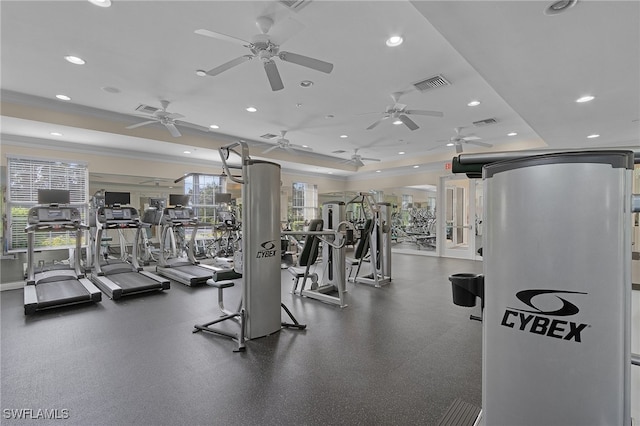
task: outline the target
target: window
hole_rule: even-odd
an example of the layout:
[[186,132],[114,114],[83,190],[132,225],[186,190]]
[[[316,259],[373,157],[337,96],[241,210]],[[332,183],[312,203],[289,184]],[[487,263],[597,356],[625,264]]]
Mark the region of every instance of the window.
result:
[[226,176],[195,174],[184,179],[184,193],[190,195],[190,205],[193,209],[195,214],[201,222],[206,222],[215,223],[216,219],[216,207],[215,193],[226,193]]
[[[7,156],[7,167],[8,181],[6,196],[7,234],[4,248],[5,252],[22,252],[27,250],[27,235],[24,231],[27,224],[27,217],[29,209],[38,204],[38,189],[61,189],[70,191],[70,205],[79,208],[84,222],[87,214],[88,188],[88,169],[86,164]],[[39,232],[35,234],[36,248],[40,250],[44,249],[75,248],[75,234],[68,232]]]
[[304,183],[294,182],[293,184],[292,197],[291,225],[293,230],[302,230],[303,226],[313,219],[318,218],[318,200],[317,185]]

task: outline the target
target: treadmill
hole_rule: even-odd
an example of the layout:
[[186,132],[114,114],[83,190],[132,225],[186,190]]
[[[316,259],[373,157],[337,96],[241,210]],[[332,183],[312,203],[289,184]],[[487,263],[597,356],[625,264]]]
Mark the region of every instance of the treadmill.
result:
[[[39,205],[31,208],[28,213],[28,224],[25,230],[27,234],[27,272],[24,290],[24,312],[26,316],[41,310],[61,306],[83,303],[101,301],[101,292],[85,277],[80,268],[81,262],[81,244],[83,231],[88,229],[87,225],[81,223],[80,211],[75,207],[68,206],[70,199],[70,191],[62,190],[38,190],[38,201]],[[73,265],[60,265],[35,267],[35,233],[40,232],[53,232],[67,231],[74,232],[76,244],[74,252]]]
[[[204,284],[211,278],[215,281],[224,280],[233,280],[242,276],[230,268],[223,268],[211,265],[204,265],[197,261],[194,254],[195,240],[198,229],[199,223],[191,208],[183,206],[188,202],[188,195],[170,194],[170,203],[175,207],[166,207],[163,212],[162,221],[162,229],[160,239],[160,254],[156,268],[158,274],[189,286]],[[174,231],[180,229],[185,230],[192,227],[190,241],[186,250],[187,257],[179,257],[176,249]],[[174,258],[167,257],[170,252]],[[166,247],[169,240],[170,247]]]
[[100,246],[104,230],[110,230],[136,229],[135,242],[139,239],[145,225],[140,221],[138,212],[135,208],[125,205],[130,203],[130,194],[126,192],[105,192],[105,206],[99,207],[96,212],[96,228],[95,249],[96,257],[93,263],[93,271],[90,277],[91,281],[111,299],[116,300],[123,296],[151,291],[162,291],[170,289],[170,281],[142,269],[138,262],[138,244],[133,244],[131,263],[127,261],[127,253],[122,234],[119,232],[121,259],[99,259]]

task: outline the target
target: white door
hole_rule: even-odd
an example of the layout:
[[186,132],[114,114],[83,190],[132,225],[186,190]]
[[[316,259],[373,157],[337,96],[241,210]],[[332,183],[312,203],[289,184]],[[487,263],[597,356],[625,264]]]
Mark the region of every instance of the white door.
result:
[[440,183],[440,199],[441,211],[438,216],[438,239],[442,256],[469,259],[476,259],[476,181],[465,178],[454,177],[442,177]]

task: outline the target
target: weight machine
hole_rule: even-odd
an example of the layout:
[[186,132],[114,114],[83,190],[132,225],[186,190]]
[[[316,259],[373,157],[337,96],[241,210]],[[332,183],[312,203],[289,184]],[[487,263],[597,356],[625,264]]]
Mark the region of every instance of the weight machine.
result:
[[[339,230],[343,225],[351,227],[351,224],[345,221],[345,202],[329,202],[323,204],[323,220],[316,219],[311,221],[308,232],[285,231],[282,235],[306,235],[306,240],[300,258],[300,267],[289,267],[289,271],[294,277],[294,285],[291,293],[338,305],[342,308],[348,306],[345,301],[346,287],[345,258],[345,235]],[[322,256],[321,260],[322,272],[321,284],[317,273],[310,273],[310,267],[317,261],[319,242],[322,242]],[[309,289],[305,289],[306,279],[311,279],[311,285]],[[329,229],[322,230],[324,222]],[[298,285],[302,278],[302,283],[299,290]]]
[[[640,196],[631,195],[634,162],[640,162],[640,154],[621,150],[594,150],[590,151],[530,151],[481,154],[462,154],[453,159],[453,173],[462,172],[473,178],[482,176],[484,196],[484,225],[483,275],[455,274],[450,277],[455,305],[474,306],[477,296],[482,298],[483,351],[482,368],[482,410],[474,423],[478,425],[512,424],[527,425],[581,425],[590,424],[631,425],[630,370],[640,357],[631,354],[631,212],[640,210]],[[595,194],[604,194],[599,202],[592,202]]]
[[[379,287],[391,283],[391,203],[376,203],[371,194],[365,193],[360,193],[348,203],[358,202],[367,207],[370,213],[370,217],[365,223],[360,242],[356,248],[356,259],[347,259],[350,268],[349,277],[353,266],[357,266],[356,272],[353,281],[359,283],[367,284]],[[367,275],[360,276],[359,273],[363,263],[371,263],[371,272]]]
[[[232,338],[238,344],[236,352],[245,351],[245,341],[273,334],[283,327],[292,327],[305,330],[306,325],[300,324],[285,305],[281,302],[280,231],[279,211],[280,207],[280,165],[275,163],[250,159],[247,144],[243,142],[236,142],[219,149],[224,169],[230,179],[242,185],[242,250],[237,253],[234,268],[242,270],[243,285],[241,302],[238,311],[230,311],[223,309],[222,298],[223,290],[234,285],[233,281],[216,281],[212,279],[206,282],[218,288],[219,302],[223,316],[207,323],[194,326],[193,333],[204,331]],[[241,165],[234,167],[242,170],[242,176],[238,178],[232,175],[227,162],[232,152],[241,158]],[[228,320],[233,320],[239,323],[239,333],[231,333],[212,326]],[[281,308],[285,311],[293,323],[281,322]],[[235,151],[236,146],[240,148],[240,152]]]

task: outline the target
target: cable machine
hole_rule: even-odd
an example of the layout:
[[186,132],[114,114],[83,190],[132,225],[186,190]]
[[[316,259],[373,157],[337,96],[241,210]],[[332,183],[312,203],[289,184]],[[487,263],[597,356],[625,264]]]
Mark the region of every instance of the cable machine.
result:
[[[280,232],[280,165],[275,163],[250,159],[247,144],[243,142],[237,142],[219,149],[225,171],[230,179],[242,185],[242,249],[236,259],[242,258],[241,265],[234,264],[235,269],[241,267],[243,280],[241,305],[237,312],[223,311],[224,316],[205,324],[196,325],[193,332],[206,331],[216,334],[230,337],[238,343],[237,351],[245,351],[245,341],[273,334],[283,327],[294,327],[302,330],[307,326],[299,324],[285,305],[281,303]],[[239,321],[240,333],[230,333],[211,326],[230,319]],[[243,170],[240,178],[232,175],[227,162],[232,152],[241,158],[241,165],[234,167]],[[219,299],[223,289],[232,286],[234,282],[209,280],[207,283],[219,289]],[[292,323],[281,322],[281,307],[293,322]],[[240,152],[235,151],[236,146],[240,148]]]
[[[391,282],[391,205],[388,203],[376,203],[372,195],[367,193],[360,193],[348,203],[359,203],[364,207],[365,205],[370,213],[370,219],[368,219],[362,232],[361,239],[363,239],[364,250],[359,250],[361,253],[361,257],[355,261],[346,261],[357,266],[354,282],[372,285],[376,287],[380,287]],[[371,265],[371,272],[367,275],[360,276],[359,273],[363,263],[367,263],[367,260]]]

